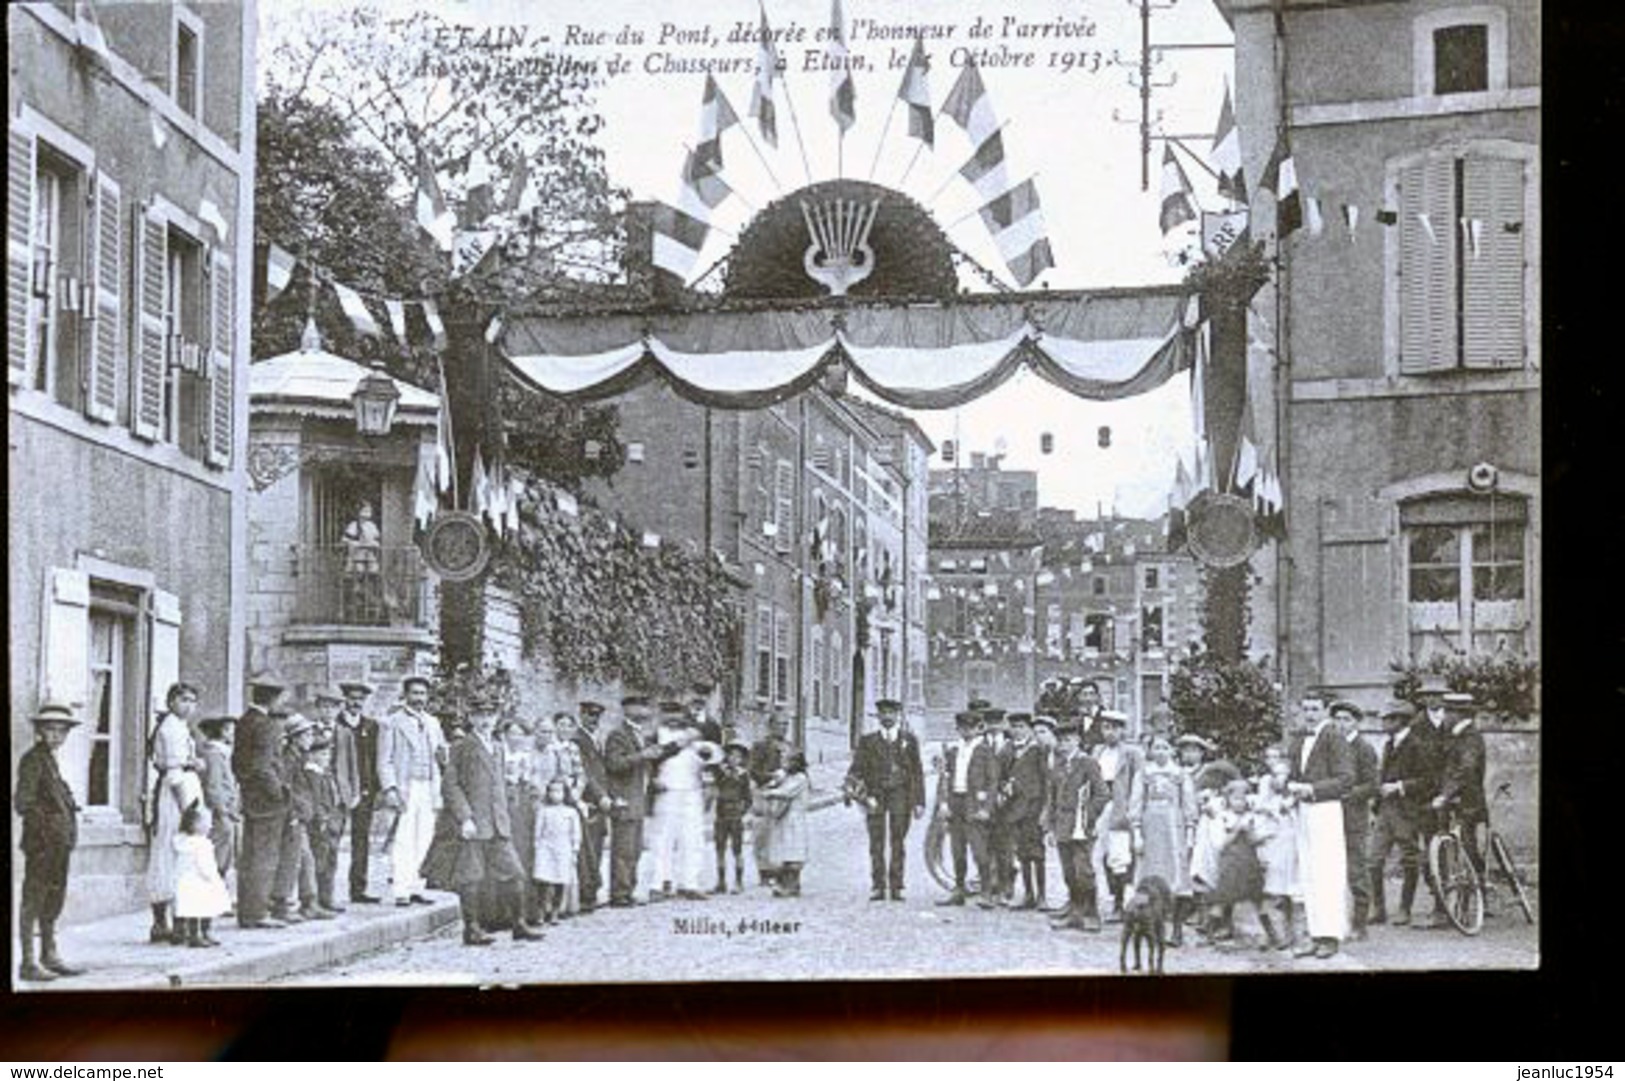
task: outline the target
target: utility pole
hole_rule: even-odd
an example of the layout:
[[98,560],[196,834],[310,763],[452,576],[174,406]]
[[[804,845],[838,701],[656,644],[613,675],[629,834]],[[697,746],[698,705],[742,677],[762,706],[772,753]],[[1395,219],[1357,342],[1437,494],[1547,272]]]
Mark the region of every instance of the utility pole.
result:
[[1141,172],[1141,190],[1149,190],[1153,140],[1196,139],[1209,137],[1195,134],[1167,135],[1154,130],[1162,121],[1164,112],[1152,108],[1153,90],[1171,87],[1177,83],[1178,72],[1171,72],[1165,81],[1156,80],[1152,74],[1167,50],[1234,49],[1233,44],[1184,42],[1153,43],[1151,36],[1152,11],[1172,8],[1179,0],[1168,0],[1164,3],[1154,3],[1149,0],[1128,0],[1130,6],[1139,8],[1141,37],[1139,56],[1126,59],[1115,49],[1111,63],[1128,68],[1127,81],[1139,90],[1140,106],[1138,118],[1125,118],[1114,108],[1113,117],[1114,121],[1137,125],[1140,138]]

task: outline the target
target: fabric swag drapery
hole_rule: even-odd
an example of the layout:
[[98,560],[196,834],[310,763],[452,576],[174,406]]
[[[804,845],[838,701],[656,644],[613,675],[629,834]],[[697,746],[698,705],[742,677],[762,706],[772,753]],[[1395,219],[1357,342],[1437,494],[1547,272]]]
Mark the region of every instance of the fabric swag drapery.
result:
[[1152,390],[1191,364],[1195,342],[1195,306],[1178,286],[1143,289],[966,299],[947,303],[880,304],[671,313],[635,313],[514,316],[506,322],[501,345],[514,371],[527,383],[564,399],[593,400],[617,396],[651,378],[664,378],[685,398],[711,407],[754,409],[792,397],[814,384],[830,364],[845,364],[853,377],[881,399],[906,408],[939,409],[961,405],[997,387],[1026,365],[1063,390],[1090,399],[1119,399]]

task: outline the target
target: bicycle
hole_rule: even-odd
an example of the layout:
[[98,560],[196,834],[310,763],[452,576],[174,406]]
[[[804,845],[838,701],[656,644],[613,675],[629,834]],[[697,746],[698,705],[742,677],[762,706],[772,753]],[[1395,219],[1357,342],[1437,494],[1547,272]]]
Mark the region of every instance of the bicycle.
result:
[[1485,893],[1480,875],[1467,854],[1462,821],[1453,811],[1447,811],[1447,828],[1431,837],[1427,850],[1428,870],[1439,891],[1446,917],[1462,934],[1476,936],[1482,928],[1485,914]]
[[1533,925],[1535,918],[1532,906],[1524,886],[1522,878],[1501,835],[1492,828],[1489,832],[1488,848],[1501,873],[1510,884],[1514,898],[1527,923]]

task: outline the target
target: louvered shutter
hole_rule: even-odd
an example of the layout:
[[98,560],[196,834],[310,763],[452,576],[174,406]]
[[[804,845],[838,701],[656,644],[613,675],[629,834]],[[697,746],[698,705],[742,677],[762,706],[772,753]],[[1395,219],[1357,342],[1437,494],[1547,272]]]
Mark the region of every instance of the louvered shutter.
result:
[[163,430],[167,365],[165,303],[168,266],[168,229],[166,220],[150,207],[135,217],[136,244],[135,259],[136,279],[134,295],[135,319],[133,328],[131,421],[134,435],[149,440],[158,440]]
[[1470,368],[1522,367],[1525,353],[1524,295],[1525,236],[1522,225],[1524,209],[1524,165],[1520,160],[1504,158],[1467,158],[1463,163],[1462,218],[1480,223],[1479,251],[1475,259],[1468,238],[1463,239],[1464,360]]
[[212,466],[224,468],[230,464],[233,432],[233,298],[233,270],[230,258],[217,250],[213,256],[210,281],[211,303],[204,309],[211,314],[212,326],[204,328],[209,352],[208,390],[205,406],[209,415],[204,430],[207,436],[206,461]]
[[794,525],[794,479],[793,468],[789,462],[780,459],[776,464],[775,479],[775,495],[774,518],[777,528],[775,543],[776,551],[787,552],[791,549]]
[[93,218],[90,231],[91,257],[90,271],[85,277],[93,290],[95,301],[90,329],[86,414],[93,419],[109,423],[116,419],[122,314],[122,224],[120,218],[121,202],[119,185],[105,174],[95,174],[95,190],[92,209]]
[[34,345],[35,328],[29,314],[32,285],[32,237],[36,144],[31,134],[13,127],[8,130],[7,243],[8,260],[6,293],[7,323],[8,381],[13,385],[27,382]]
[[180,636],[182,614],[178,596],[162,590],[154,590],[152,594],[150,641],[151,656],[150,681],[147,697],[153,716],[167,706],[166,698],[169,688],[180,679]]
[[[1455,164],[1453,158],[1439,158],[1408,166],[1401,172],[1399,184],[1400,230],[1400,369],[1408,375],[1455,368],[1457,357],[1457,324],[1455,238]],[[1427,213],[1434,232],[1432,239],[1417,215]]]
[[42,635],[40,701],[53,701],[73,708],[77,713],[87,704],[90,580],[86,572],[69,568],[53,568],[46,572]]

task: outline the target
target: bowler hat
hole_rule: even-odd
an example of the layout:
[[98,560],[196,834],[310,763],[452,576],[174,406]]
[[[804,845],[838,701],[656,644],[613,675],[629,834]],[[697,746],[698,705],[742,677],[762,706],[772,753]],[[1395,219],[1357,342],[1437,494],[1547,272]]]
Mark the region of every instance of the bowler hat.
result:
[[875,704],[876,711],[899,712],[903,709],[902,703],[894,699],[878,699]]
[[287,691],[287,684],[273,672],[262,670],[251,675],[247,681],[248,687],[252,690],[277,691]]
[[1422,677],[1415,693],[1419,695],[1446,695],[1452,690],[1442,676],[1434,675],[1427,675]]
[[47,702],[42,704],[30,720],[37,726],[52,726],[71,727],[78,726],[81,722],[76,719],[71,708],[66,705],[55,702]]
[[360,680],[341,681],[338,685],[340,691],[346,694],[359,692],[365,696],[370,696],[376,693],[376,688],[370,683]]
[[342,691],[330,685],[318,685],[311,693],[312,701],[318,703],[325,701],[329,702],[340,703],[344,701],[344,697]]
[[418,673],[412,673],[402,678],[400,685],[403,692],[415,685],[419,685],[423,686],[425,690],[432,690],[432,680],[426,675]]
[[204,718],[198,722],[198,728],[205,736],[216,737],[226,725],[235,725],[237,718],[231,715],[217,715]]

